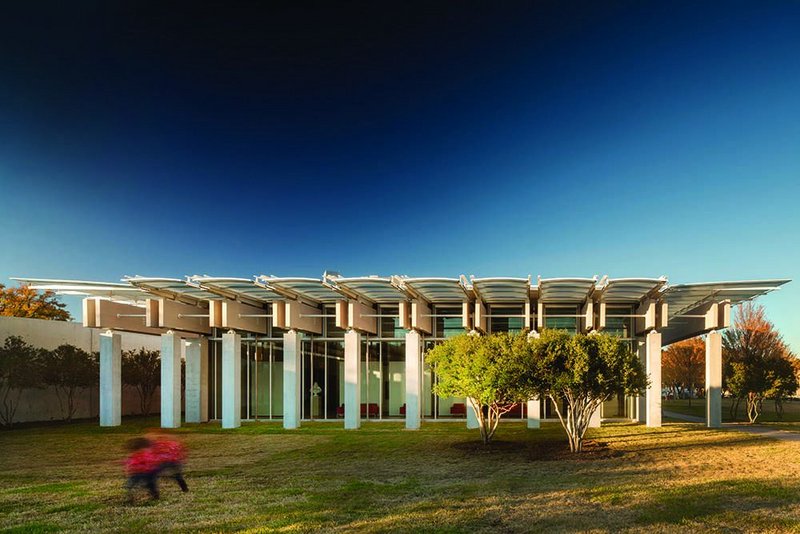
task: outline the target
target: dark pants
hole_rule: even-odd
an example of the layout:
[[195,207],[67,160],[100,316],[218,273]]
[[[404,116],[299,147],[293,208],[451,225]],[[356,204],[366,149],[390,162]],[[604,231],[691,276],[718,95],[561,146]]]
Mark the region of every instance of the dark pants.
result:
[[188,492],[188,487],[182,475],[182,465],[177,462],[166,462],[160,466],[156,476],[171,478],[175,480],[183,492]]
[[125,489],[128,490],[129,499],[132,500],[133,496],[132,492],[137,487],[141,486],[146,488],[153,499],[159,499],[159,492],[156,481],[157,479],[157,472],[149,472],[147,473],[140,473],[129,476],[125,484]]

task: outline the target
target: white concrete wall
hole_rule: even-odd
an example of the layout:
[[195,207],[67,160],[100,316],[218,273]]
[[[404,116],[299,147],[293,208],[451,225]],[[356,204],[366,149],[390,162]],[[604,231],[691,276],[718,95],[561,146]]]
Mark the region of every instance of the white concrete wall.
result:
[[[52,350],[63,344],[70,344],[89,352],[99,352],[101,329],[83,327],[81,323],[0,316],[0,344],[9,336],[19,336],[32,346]],[[23,391],[15,418],[15,422],[49,421],[63,419],[55,392],[50,388]],[[81,392],[76,399],[76,408],[75,419],[97,417],[99,413],[99,387]],[[144,347],[149,350],[160,350],[160,337],[133,333],[121,333],[122,351],[138,349]],[[123,386],[122,393],[122,415],[130,415],[139,414],[139,397],[135,390]],[[160,396],[156,390],[151,407],[151,414],[159,414]]]

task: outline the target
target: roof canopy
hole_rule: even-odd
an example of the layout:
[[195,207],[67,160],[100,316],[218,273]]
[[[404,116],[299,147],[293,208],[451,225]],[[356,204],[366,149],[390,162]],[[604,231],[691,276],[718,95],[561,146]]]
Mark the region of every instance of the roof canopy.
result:
[[668,285],[666,278],[629,278],[609,279],[605,276],[599,283],[597,278],[538,278],[538,285],[531,285],[530,278],[497,277],[489,278],[448,278],[440,277],[412,278],[400,276],[382,277],[375,276],[346,278],[327,273],[321,278],[259,276],[252,279],[228,277],[193,276],[183,279],[134,276],[125,278],[120,282],[104,282],[32,278],[12,278],[37,290],[50,290],[63,295],[87,296],[140,305],[148,298],[155,296],[176,300],[194,305],[204,301],[224,298],[261,303],[288,298],[299,298],[312,303],[329,303],[348,298],[357,298],[376,303],[394,303],[419,297],[431,303],[452,303],[479,298],[487,304],[520,303],[530,299],[553,304],[578,304],[590,298],[607,303],[635,304],[648,297],[662,299],[668,303],[670,318],[686,313],[710,301],[730,301],[732,305],[770,292],[791,281],[787,279],[755,280]]
[[524,302],[530,299],[531,284],[530,283],[530,277],[526,278],[495,277],[493,278],[477,278],[471,277],[472,287],[475,292],[476,296],[480,297],[485,303],[511,303]]
[[269,302],[283,297],[280,294],[257,284],[254,279],[224,277],[194,276],[190,280],[200,287],[212,293],[232,300],[249,301],[258,303]]
[[735,281],[706,283],[684,284],[669,286],[663,292],[663,297],[669,306],[669,315],[670,319],[694,309],[708,302],[715,301],[729,300],[732,305],[766,294],[791,281],[787,279],[772,279],[768,280]]
[[591,295],[594,290],[597,281],[597,277],[592,278],[561,278],[539,279],[538,284],[539,300],[545,303],[582,303]]

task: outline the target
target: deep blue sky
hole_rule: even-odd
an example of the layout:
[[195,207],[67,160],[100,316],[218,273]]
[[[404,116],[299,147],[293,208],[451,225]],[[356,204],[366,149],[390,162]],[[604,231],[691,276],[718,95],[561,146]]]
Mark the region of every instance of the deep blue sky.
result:
[[[556,276],[668,276],[673,283],[749,278],[800,277],[800,2],[742,3],[612,2],[602,6],[558,3],[447,4],[349,3],[202,6],[94,2],[2,4],[0,15],[0,281],[12,275],[117,280],[123,275],[320,275],[325,268],[353,276],[366,274]],[[800,280],[761,301],[797,351],[800,347]]]

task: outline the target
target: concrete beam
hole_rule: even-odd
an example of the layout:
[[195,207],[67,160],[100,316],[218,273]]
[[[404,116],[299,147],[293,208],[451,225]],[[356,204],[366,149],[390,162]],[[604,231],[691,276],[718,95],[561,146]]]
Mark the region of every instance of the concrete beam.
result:
[[207,335],[211,334],[210,319],[210,315],[208,307],[204,306],[194,306],[172,300],[164,299],[148,299],[148,311],[150,308],[150,301],[156,300],[158,307],[158,315],[156,324],[149,324],[146,326],[157,326],[164,329],[184,331]]
[[403,329],[408,330],[412,330],[411,313],[411,303],[407,301],[400,301],[399,304],[399,308],[400,324]]
[[488,320],[487,316],[486,307],[482,300],[480,298],[476,298],[474,305],[474,321],[473,328],[478,331],[482,333],[488,332]]
[[181,357],[182,341],[179,335],[172,332],[167,332],[160,337],[162,341],[160,358],[161,362],[161,385],[160,389],[161,409],[161,428],[177,428],[181,426]]
[[340,329],[347,330],[349,322],[349,308],[347,300],[340,300],[335,302],[335,326]]
[[657,302],[657,311],[656,315],[657,329],[663,329],[669,326],[668,316],[669,308],[668,303],[664,301]]
[[464,301],[462,304],[462,326],[466,331],[470,331],[473,327],[472,314],[471,306],[469,301]]
[[657,308],[656,301],[649,299],[645,299],[638,307],[635,313],[637,316],[634,321],[634,330],[637,335],[642,335],[651,330],[656,328],[657,324],[656,317]]
[[94,297],[84,298],[83,305],[84,316],[83,321],[84,326],[97,328],[146,334],[157,335],[164,333],[164,329],[158,328],[150,328],[145,325],[146,315],[146,308],[102,299]]
[[721,402],[722,382],[722,341],[720,333],[716,331],[710,331],[706,337],[706,365],[705,378],[706,400],[706,423],[709,428],[717,428],[721,426],[722,418],[722,406]]
[[241,336],[233,332],[228,332],[222,335],[222,382],[221,386],[222,402],[222,429],[236,428],[241,426]]
[[[289,330],[296,330],[309,333],[317,334],[321,334],[323,321],[320,315],[322,315],[322,310],[317,307],[295,300],[287,299],[288,300],[277,301],[273,303],[273,325],[278,328]],[[337,306],[337,315],[341,313],[340,309]]]
[[720,329],[730,325],[730,301],[724,301],[720,303],[709,302],[673,318],[668,329],[664,331],[663,344],[670,344],[705,334],[713,330]]
[[288,429],[300,428],[301,420],[301,334],[295,330],[291,330],[283,334],[283,351],[284,355],[283,376],[283,428]]
[[345,342],[344,367],[345,379],[344,388],[344,429],[359,429],[361,424],[360,405],[361,389],[360,384],[361,344],[361,335],[358,331],[350,329],[345,335],[344,344]]
[[377,334],[377,318],[373,316],[378,312],[374,307],[355,300],[348,301],[348,328],[355,329],[362,333]]
[[537,330],[540,331],[544,328],[545,320],[545,309],[544,304],[540,299],[537,303],[537,316],[536,318]]
[[597,330],[601,330],[605,329],[606,325],[606,302],[600,301],[597,306],[597,327],[596,325]]
[[263,307],[259,307],[228,299],[222,301],[221,316],[221,320],[222,328],[239,330],[261,334],[266,334],[268,329],[268,318],[263,316],[269,312]]
[[106,427],[111,426],[119,426],[121,422],[121,334],[109,331],[100,335],[100,349],[99,412],[100,426]]
[[186,357],[185,380],[185,422],[190,423],[199,423],[208,421],[208,340],[204,337],[187,341],[185,351]]
[[411,302],[411,328],[427,334],[432,334],[432,326],[431,307],[427,302],[417,299],[416,299]]
[[421,336],[419,332],[412,330],[406,333],[405,340],[405,402],[406,406],[405,427],[407,429],[415,430],[420,428],[421,399],[420,374],[421,350]]
[[582,328],[583,332],[588,332],[594,329],[594,303],[591,299],[587,299],[581,310],[581,318]]
[[532,309],[530,300],[527,300],[524,305],[524,322],[523,327],[527,330],[533,330],[533,324]]
[[213,328],[222,328],[222,300],[209,300],[209,326]]

